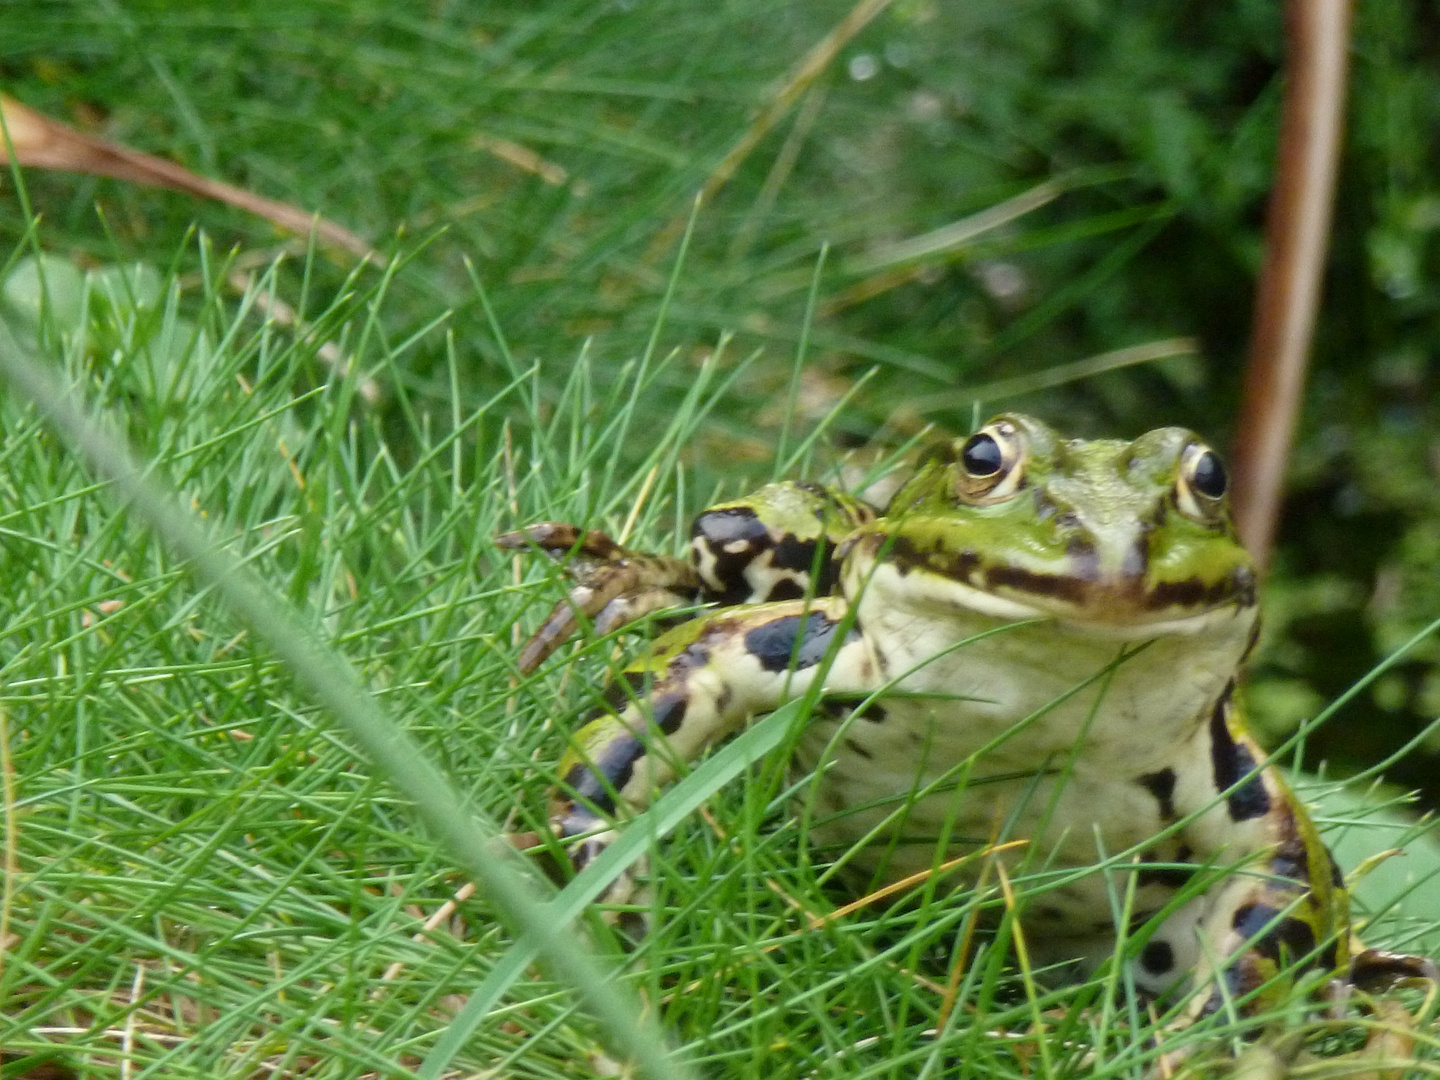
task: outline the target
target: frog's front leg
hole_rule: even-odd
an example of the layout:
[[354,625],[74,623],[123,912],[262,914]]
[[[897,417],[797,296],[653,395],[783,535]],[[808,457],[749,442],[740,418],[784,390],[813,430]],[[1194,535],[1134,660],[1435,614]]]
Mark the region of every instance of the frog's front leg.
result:
[[[1173,1028],[1182,1029],[1216,1012],[1229,1012],[1242,1020],[1261,1016],[1292,991],[1299,972],[1311,968],[1344,980],[1350,975],[1352,950],[1347,895],[1341,875],[1303,806],[1273,768],[1260,766],[1263,755],[1235,715],[1232,683],[1174,766],[1136,778],[1157,800],[1162,820],[1189,819],[1180,835],[1179,862],[1237,864],[1237,869],[1165,921],[1141,952],[1135,973],[1138,984],[1155,991],[1189,972],[1197,992]],[[1167,1053],[1157,1067],[1157,1075],[1169,1075],[1189,1051]],[[1412,959],[1386,956],[1381,959],[1406,975],[1419,970]],[[1178,887],[1185,875],[1174,870],[1148,871]],[[1369,968],[1385,966],[1377,959]]]
[[[743,725],[746,721],[804,693],[822,671],[827,687],[858,691],[875,670],[868,646],[846,618],[847,604],[840,597],[742,606],[705,614],[660,637],[647,655],[624,671],[624,680],[612,689],[612,702],[576,734],[558,769],[561,782],[551,804],[550,825],[557,838],[587,837],[570,849],[571,863],[579,870],[615,839],[616,821],[644,809],[659,788],[673,779],[680,767]],[[610,903],[631,903],[636,891],[632,875],[619,878],[603,896]]]
[[537,549],[558,558],[571,557],[566,569],[576,583],[523,648],[516,664],[527,675],[579,630],[580,615],[592,621],[597,634],[609,633],[654,612],[710,601],[724,605],[754,604],[828,594],[836,588],[838,569],[832,553],[854,528],[875,518],[875,511],[862,500],[817,484],[790,481],[771,484],[743,498],[710,507],[697,516],[691,526],[690,560],[627,549],[602,532],[556,522],[542,522],[495,537],[497,546],[510,549]]
[[[1141,953],[1136,978],[1149,989],[1158,989],[1188,971],[1201,991],[1187,1010],[1184,1025],[1234,1004],[1241,1015],[1255,1014],[1287,991],[1288,980],[1276,976],[1308,966],[1340,972],[1348,961],[1348,903],[1339,871],[1304,808],[1274,769],[1258,765],[1264,756],[1235,715],[1233,682],[1226,690],[1176,765],[1136,778],[1158,801],[1162,822],[1186,819],[1178,862],[1236,864],[1238,869],[1164,923]],[[1156,877],[1184,878],[1175,871],[1158,871]]]

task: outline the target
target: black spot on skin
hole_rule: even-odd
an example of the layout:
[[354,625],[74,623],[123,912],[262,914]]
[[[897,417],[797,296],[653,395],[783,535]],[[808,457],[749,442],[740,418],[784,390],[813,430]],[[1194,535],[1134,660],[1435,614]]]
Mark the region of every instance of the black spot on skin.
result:
[[1253,756],[1248,749],[1234,740],[1226,723],[1230,697],[1235,686],[1232,682],[1213,710],[1210,725],[1211,753],[1214,784],[1219,792],[1232,789],[1227,797],[1227,807],[1232,820],[1239,822],[1264,816],[1270,810],[1270,800]]
[[[770,672],[783,672],[793,666],[797,671],[820,663],[830,646],[837,624],[822,612],[815,611],[802,616],[788,616],[772,620],[755,627],[745,634],[745,647],[760,663],[763,669]],[[853,627],[847,639],[855,637]]]
[[[625,735],[610,740],[591,764],[580,763],[573,767],[565,777],[565,783],[577,797],[593,805],[600,813],[611,814],[615,809],[613,792],[622,789],[632,777],[635,763],[644,753],[644,746],[635,735]],[[561,831],[562,836],[575,834]]]
[[[820,540],[801,540],[792,535],[786,534],[775,546],[771,564],[776,567],[805,575],[807,580],[809,575],[816,566],[817,552],[822,551]],[[823,550],[821,567],[829,560],[828,543]]]
[[[1217,989],[1206,1001],[1200,1013],[1198,1018],[1203,1019],[1215,1014],[1219,1011],[1225,1000],[1224,996]],[[1225,982],[1231,987],[1230,992],[1232,998],[1238,995],[1239,990],[1237,974],[1234,968],[1226,970],[1223,975]]]
[[624,709],[631,701],[644,695],[646,679],[644,672],[632,671],[623,671],[617,681],[606,688],[603,697],[610,711],[618,713]]
[[1338,863],[1327,847],[1326,854],[1330,867],[1331,881],[1333,886],[1338,889],[1343,889],[1345,885],[1344,875]]
[[1349,952],[1348,935],[1341,933],[1331,945],[1328,951],[1329,955],[1325,958],[1325,962],[1331,970],[1339,970],[1345,965]]
[[1418,978],[1435,979],[1435,962],[1427,957],[1407,955],[1374,949],[1367,949],[1355,956],[1350,965],[1349,980],[1356,986],[1367,991],[1378,992],[1390,989],[1400,980]]
[[768,601],[778,601],[802,599],[806,590],[802,583],[790,578],[782,578],[775,581],[764,598]]
[[715,698],[714,707],[716,713],[724,715],[733,699],[733,689],[727,684],[722,684]]
[[[827,693],[818,704],[817,710],[830,719],[843,720],[863,703],[868,695],[836,693]],[[875,723],[883,723],[887,717],[886,710],[874,701],[864,707],[858,718]]]
[[846,738],[844,741],[845,746],[853,753],[867,760],[874,760],[874,754],[862,746],[859,742],[852,738]]
[[1064,923],[1066,920],[1066,914],[1064,910],[1054,905],[1045,904],[1038,907],[1035,911],[1035,916],[1044,921],[1056,923]]
[[562,782],[567,787],[574,789],[586,776],[589,772],[589,767],[582,762],[573,766],[567,773]]
[[658,728],[668,736],[679,729],[686,714],[687,702],[684,696],[677,694],[668,694],[657,697],[652,704],[652,711],[654,722]]
[[[573,849],[569,855],[572,867],[577,872],[584,869],[603,848],[593,843],[585,842]],[[562,836],[575,835],[589,831],[599,824],[598,819],[592,819],[589,824],[568,833],[562,833]],[[567,828],[570,823],[568,818],[566,822]]]
[[743,506],[734,506],[714,509],[703,512],[694,519],[691,531],[692,539],[701,538],[718,547],[732,544],[738,541],[753,542],[769,538],[768,531],[753,509]]
[[1316,948],[1316,939],[1310,927],[1299,919],[1281,915],[1277,909],[1263,902],[1243,905],[1237,909],[1232,919],[1232,927],[1247,940],[1253,941],[1252,948],[1261,955],[1277,963],[1282,963],[1287,959],[1292,962],[1310,954]]
[[1278,844],[1268,864],[1269,873],[1303,883],[1308,883],[1310,879],[1308,860],[1308,853],[1302,841],[1295,837],[1291,837]]
[[[700,540],[715,558],[713,573],[719,585],[717,590],[715,582],[707,582],[703,590],[704,598],[728,605],[740,604],[752,600],[752,590],[743,573],[752,561],[773,544],[771,535],[754,511],[747,507],[726,507],[701,513],[693,522],[691,532],[692,540]],[[732,551],[726,549],[741,544],[740,550]]]
[[1140,964],[1147,971],[1153,974],[1160,975],[1166,974],[1174,968],[1175,960],[1173,949],[1168,942],[1157,940],[1152,940],[1145,945],[1140,956]]
[[[688,646],[684,651],[671,660],[667,673],[671,677],[683,674],[687,669],[703,667],[710,663],[710,651],[700,640]],[[715,624],[707,636],[723,636],[727,628],[722,624]]]
[[1223,970],[1220,977],[1225,985],[1225,991],[1216,990],[1206,1002],[1200,1014],[1201,1018],[1213,1015],[1222,1008],[1227,1000],[1236,1001],[1257,988],[1266,979],[1250,956],[1242,954],[1233,958],[1231,963]]
[[1137,777],[1137,782],[1151,793],[1158,803],[1161,820],[1168,823],[1177,819],[1176,811],[1173,800],[1177,777],[1173,769],[1168,767]]

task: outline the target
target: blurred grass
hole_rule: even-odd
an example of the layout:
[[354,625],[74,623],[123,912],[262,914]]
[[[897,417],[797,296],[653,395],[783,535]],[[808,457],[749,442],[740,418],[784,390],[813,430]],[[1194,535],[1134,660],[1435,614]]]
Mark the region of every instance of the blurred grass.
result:
[[[390,311],[398,333],[445,310],[464,341],[461,389],[473,400],[503,376],[462,263],[473,259],[519,356],[550,355],[591,334],[616,356],[628,355],[652,328],[674,245],[658,244],[776,96],[790,71],[852,12],[849,4],[821,3],[780,9],[744,0],[697,14],[687,3],[442,7],[417,16],[363,1],[340,6],[54,5],[8,41],[3,69],[8,85],[30,103],[246,186],[321,211],[381,243],[397,233],[434,237],[401,284]],[[1174,76],[1079,63],[1046,102],[1027,84],[1068,63],[1066,33],[1099,44],[1104,35],[1082,6],[1020,12],[1007,6],[950,6],[898,2],[848,44],[708,202],[696,225],[689,273],[669,308],[676,332],[701,345],[723,331],[739,334],[739,355],[765,344],[773,362],[755,367],[739,401],[773,431],[778,391],[821,243],[831,244],[804,398],[825,397],[872,364],[881,374],[847,420],[857,438],[893,416],[914,429],[913,403],[929,390],[1040,372],[1055,364],[1187,332],[1196,321],[1153,316],[1144,297],[1119,303],[1112,287],[1194,196],[1185,161],[1213,170],[1236,166],[1236,146],[1220,127],[1267,105],[1220,106],[1226,76],[1245,54],[1217,49],[1193,71],[1197,99],[1215,99],[1218,115],[1187,132],[1159,113],[1140,126],[1169,142],[1168,179],[1114,137],[1133,121],[1112,116],[1109,138],[1065,143],[1066,100],[1131,108]],[[102,259],[143,254],[149,240],[177,236],[196,215],[214,234],[267,245],[266,228],[221,209],[101,181],[37,178],[54,242]],[[886,262],[898,243],[986,212],[1045,183],[1053,196],[939,250]],[[408,358],[404,371],[422,397],[445,395],[442,358],[432,345]],[[1170,362],[1159,384],[1193,400],[1199,388],[1194,360]],[[1263,188],[1267,143],[1246,141],[1255,196]],[[679,370],[650,391],[659,414],[683,391]],[[765,442],[731,424],[725,441],[762,460]],[[110,239],[95,230],[94,201],[106,210]],[[937,417],[957,426],[969,418],[964,406]],[[1134,43],[1106,42],[1112,58]],[[1150,32],[1174,30],[1173,14]]]

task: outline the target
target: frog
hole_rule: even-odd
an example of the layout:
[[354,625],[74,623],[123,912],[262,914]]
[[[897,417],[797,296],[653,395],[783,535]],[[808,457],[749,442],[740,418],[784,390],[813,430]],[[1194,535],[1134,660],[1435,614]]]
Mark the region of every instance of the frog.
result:
[[[607,634],[655,612],[688,611],[627,667],[560,759],[548,823],[576,870],[591,862],[682,768],[754,718],[808,695],[815,703],[795,748],[793,769],[813,778],[811,845],[840,855],[861,892],[948,870],[974,886],[988,861],[1015,875],[1040,865],[1054,875],[1018,912],[1032,966],[1071,980],[1093,974],[1126,938],[1129,973],[1140,993],[1156,997],[1195,987],[1177,1027],[1222,1011],[1258,1015],[1311,969],[1340,985],[1372,987],[1436,975],[1433,961],[1363,948],[1352,932],[1346,883],[1306,808],[1246,729],[1239,687],[1259,636],[1259,576],[1230,516],[1227,472],[1218,453],[1188,429],[1164,426],[1131,440],[1068,438],[1032,416],[1011,411],[929,452],[881,511],[849,493],[805,481],[781,481],[695,517],[688,559],[630,550],[601,532],[547,521],[497,537],[500,546],[566,557],[576,584],[524,647],[517,668],[527,674],[585,627]],[[1116,926],[1116,855],[1127,853],[1130,922]],[[638,873],[617,878],[604,899],[620,908],[644,896]]]

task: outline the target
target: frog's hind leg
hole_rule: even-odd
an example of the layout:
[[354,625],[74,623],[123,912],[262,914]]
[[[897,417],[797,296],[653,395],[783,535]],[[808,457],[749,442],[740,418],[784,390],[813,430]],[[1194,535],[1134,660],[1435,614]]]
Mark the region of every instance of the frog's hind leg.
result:
[[[821,671],[846,672],[847,685],[874,669],[865,642],[853,629],[846,629],[845,601],[835,598],[737,607],[700,616],[659,638],[648,655],[626,670],[623,681],[612,688],[609,702],[574,737],[558,768],[561,781],[551,802],[550,827],[560,841],[579,838],[570,850],[570,861],[579,870],[616,839],[616,821],[645,809],[659,788],[670,782],[683,766],[754,717],[804,693]],[[634,875],[624,875],[603,896],[607,902],[629,904],[637,896]]]

